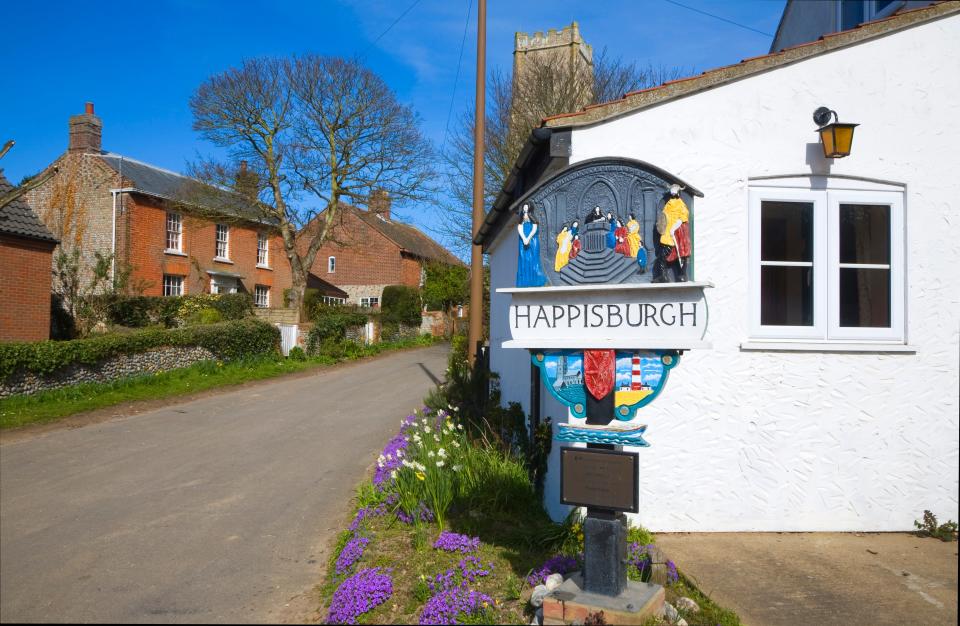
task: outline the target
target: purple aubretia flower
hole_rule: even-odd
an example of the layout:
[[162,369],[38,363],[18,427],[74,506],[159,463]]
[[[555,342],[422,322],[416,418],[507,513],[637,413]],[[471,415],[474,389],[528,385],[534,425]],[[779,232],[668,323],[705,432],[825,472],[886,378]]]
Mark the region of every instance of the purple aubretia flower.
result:
[[392,594],[392,580],[390,574],[391,570],[381,570],[381,568],[363,569],[346,579],[333,594],[327,619],[327,623],[340,624],[356,624],[358,617],[386,601]]
[[476,556],[468,556],[460,560],[456,568],[449,569],[427,581],[431,592],[437,593],[450,590],[468,582],[473,583],[478,579],[490,575],[495,567],[492,562],[485,566]]
[[404,432],[407,427],[405,421],[399,433],[392,439],[388,443],[383,450],[378,460],[372,483],[379,490],[383,490],[391,480],[391,473],[399,468],[402,463],[402,459],[407,447],[407,441]]
[[490,596],[471,590],[464,583],[459,586],[440,592],[430,598],[423,608],[418,623],[422,625],[439,624],[460,624],[463,618],[477,615],[495,604]]
[[369,539],[362,537],[353,537],[344,547],[338,557],[335,566],[335,570],[338,575],[344,573],[350,569],[353,565],[363,554],[365,547],[369,543]]
[[666,560],[667,572],[667,584],[673,584],[679,581],[679,574],[676,567],[675,563],[671,560]]
[[479,547],[480,541],[478,537],[470,537],[460,534],[447,531],[443,531],[433,545],[434,548],[450,552],[458,551],[462,553],[468,553],[476,551]]
[[578,567],[577,559],[571,556],[560,555],[556,555],[547,560],[541,567],[531,573],[527,578],[527,583],[532,586],[544,583],[546,579],[550,574],[557,573],[564,575],[574,570]]

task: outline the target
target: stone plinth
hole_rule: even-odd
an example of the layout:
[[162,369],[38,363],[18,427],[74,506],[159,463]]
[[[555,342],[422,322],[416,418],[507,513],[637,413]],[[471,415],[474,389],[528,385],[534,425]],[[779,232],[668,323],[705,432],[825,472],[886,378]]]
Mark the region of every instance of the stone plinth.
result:
[[626,590],[618,596],[612,597],[583,591],[583,579],[579,572],[574,572],[562,585],[546,596],[543,602],[543,625],[560,625],[585,622],[587,615],[603,611],[606,624],[639,624],[651,616],[663,614],[665,593],[661,585],[628,581]]

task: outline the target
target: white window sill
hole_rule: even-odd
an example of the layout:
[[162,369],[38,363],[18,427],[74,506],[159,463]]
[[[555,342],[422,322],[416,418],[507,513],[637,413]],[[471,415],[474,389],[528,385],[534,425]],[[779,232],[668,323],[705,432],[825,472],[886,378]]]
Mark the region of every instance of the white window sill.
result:
[[219,257],[214,257],[212,261],[217,262],[229,264],[234,264],[234,262],[227,258]]
[[163,254],[166,254],[187,257],[185,256],[189,256],[183,252],[179,250],[171,249],[165,249]]
[[256,267],[257,269],[261,269],[268,270],[272,271],[272,267],[265,265],[257,264]]
[[916,346],[901,343],[857,342],[798,341],[777,341],[756,340],[740,343],[740,351],[777,351],[800,352],[892,353],[916,354],[917,350]]

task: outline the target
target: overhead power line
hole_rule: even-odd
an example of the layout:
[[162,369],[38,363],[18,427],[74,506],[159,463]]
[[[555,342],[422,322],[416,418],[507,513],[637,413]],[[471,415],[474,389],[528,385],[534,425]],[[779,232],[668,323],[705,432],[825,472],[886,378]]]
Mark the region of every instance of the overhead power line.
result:
[[449,132],[449,127],[455,102],[456,91],[458,86],[460,71],[461,71],[462,59],[465,46],[465,41],[468,30],[472,8],[472,0],[469,0],[459,54],[457,67],[445,126],[444,137],[441,149],[442,154],[446,144]]
[[773,37],[773,35],[771,34],[734,21],[696,8],[683,4],[674,0],[663,0],[666,2],[697,13],[708,16],[721,21],[768,37]]
[[393,22],[370,43],[361,55],[362,58],[369,52],[371,48],[378,43],[380,39],[384,36],[416,6],[422,0],[414,0]]

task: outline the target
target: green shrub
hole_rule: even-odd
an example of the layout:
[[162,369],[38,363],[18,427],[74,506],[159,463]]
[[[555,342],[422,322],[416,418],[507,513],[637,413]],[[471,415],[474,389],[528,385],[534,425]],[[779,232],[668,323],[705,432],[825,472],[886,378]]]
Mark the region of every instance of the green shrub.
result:
[[[239,320],[251,315],[253,306],[252,297],[244,292],[231,294],[200,294],[174,297],[109,295],[100,297],[106,309],[108,321],[113,324],[134,328],[141,328],[157,324],[170,328],[180,325],[186,322],[197,323],[198,318],[191,317],[203,309],[215,309],[223,320]],[[213,319],[212,314],[207,314],[207,319]]]
[[918,536],[928,536],[937,538],[944,542],[957,541],[958,524],[949,519],[945,524],[940,524],[936,516],[930,510],[925,510],[922,522],[915,520],[914,524],[917,529]]
[[227,360],[267,353],[275,353],[279,349],[280,333],[275,326],[252,319],[172,329],[152,329],[124,334],[113,334],[79,340],[11,343],[0,344],[0,379],[22,369],[39,374],[48,374],[71,364],[92,364],[115,355],[138,353],[161,347],[196,346],[208,349],[218,358]]
[[306,361],[307,356],[303,349],[298,346],[294,346],[296,347],[291,348],[288,354],[288,358],[295,361]]
[[417,289],[402,285],[392,285],[384,288],[381,301],[382,318],[384,323],[406,324],[412,326],[419,326],[421,322],[422,312],[420,295]]
[[206,307],[201,309],[186,322],[189,324],[211,324],[223,321],[223,317],[219,311],[212,307]]
[[309,331],[307,339],[307,353],[312,354],[317,353],[323,343],[328,341],[339,342],[346,338],[346,332],[348,328],[365,325],[369,318],[368,314],[360,312],[355,306],[334,306],[320,305],[315,308],[312,320],[315,326]]

